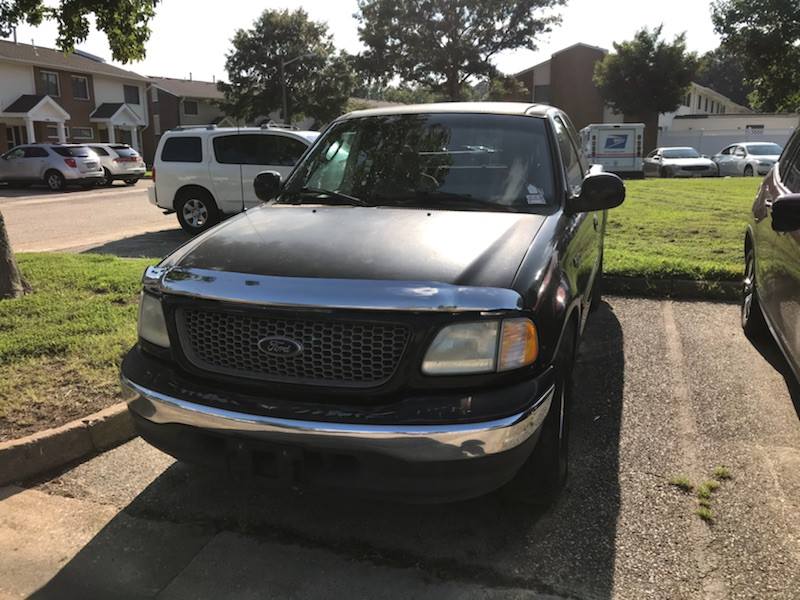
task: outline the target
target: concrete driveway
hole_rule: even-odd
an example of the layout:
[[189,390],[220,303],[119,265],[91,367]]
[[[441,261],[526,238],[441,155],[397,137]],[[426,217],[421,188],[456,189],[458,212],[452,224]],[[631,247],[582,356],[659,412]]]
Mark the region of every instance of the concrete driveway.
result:
[[142,180],[132,187],[116,183],[113,187],[92,189],[70,188],[62,192],[51,192],[45,188],[13,189],[0,185],[0,208],[5,220],[13,248],[18,252],[64,251],[85,251],[113,253],[122,256],[142,256],[159,257],[165,255],[189,238],[180,229],[174,215],[165,216],[161,210],[148,202],[147,189],[153,185],[151,181]]
[[[556,504],[544,512],[509,503],[498,494],[454,505],[418,506],[274,491],[262,483],[244,483],[180,465],[138,439],[43,482],[0,491],[0,594],[10,597],[218,598],[627,598],[797,598],[800,580],[800,395],[781,375],[786,366],[768,342],[755,348],[740,333],[736,306],[612,298],[592,316],[581,351],[572,436],[570,484]],[[668,484],[671,477],[683,475],[699,485],[720,465],[729,468],[734,479],[724,482],[712,498],[713,521],[708,524],[695,515],[697,499]]]

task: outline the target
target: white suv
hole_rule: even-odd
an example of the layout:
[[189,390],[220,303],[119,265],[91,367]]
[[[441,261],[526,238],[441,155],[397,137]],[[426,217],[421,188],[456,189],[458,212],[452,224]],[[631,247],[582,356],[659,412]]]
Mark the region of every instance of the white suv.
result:
[[115,180],[122,180],[127,185],[133,185],[145,175],[146,169],[142,158],[137,151],[126,144],[115,144],[94,143],[86,145],[97,154],[104,172],[104,176],[99,185],[111,186]]
[[320,133],[277,128],[220,128],[210,127],[172,130],[162,134],[156,153],[153,170],[154,185],[149,190],[150,202],[170,212],[175,212],[182,228],[189,233],[196,234],[212,226],[224,218],[260,203],[254,192],[253,182],[256,175],[265,170],[276,170],[284,180]]

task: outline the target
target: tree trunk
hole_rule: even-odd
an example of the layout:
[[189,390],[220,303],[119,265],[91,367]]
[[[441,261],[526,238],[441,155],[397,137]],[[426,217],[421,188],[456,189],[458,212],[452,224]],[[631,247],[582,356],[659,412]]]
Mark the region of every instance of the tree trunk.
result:
[[658,139],[658,122],[659,114],[654,112],[632,115],[624,114],[624,121],[630,123],[644,123],[645,129],[643,139],[643,155],[646,155],[657,147]]
[[0,211],[0,299],[17,298],[30,291],[30,287],[20,274],[7,233],[3,216]]

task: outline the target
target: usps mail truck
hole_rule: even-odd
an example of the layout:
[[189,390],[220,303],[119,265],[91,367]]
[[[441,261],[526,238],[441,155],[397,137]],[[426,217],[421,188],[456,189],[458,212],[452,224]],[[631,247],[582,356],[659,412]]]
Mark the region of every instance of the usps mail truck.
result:
[[581,130],[581,139],[584,151],[590,163],[602,165],[605,171],[628,177],[643,178],[643,137],[645,124],[639,123],[607,123],[605,124],[590,124]]

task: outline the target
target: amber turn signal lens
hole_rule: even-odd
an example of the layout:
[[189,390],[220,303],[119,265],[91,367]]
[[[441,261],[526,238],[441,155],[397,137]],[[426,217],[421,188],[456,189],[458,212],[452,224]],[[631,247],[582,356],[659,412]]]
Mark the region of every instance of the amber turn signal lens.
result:
[[539,347],[536,327],[530,319],[522,318],[503,320],[498,361],[498,371],[505,371],[529,365],[533,363],[538,356]]

